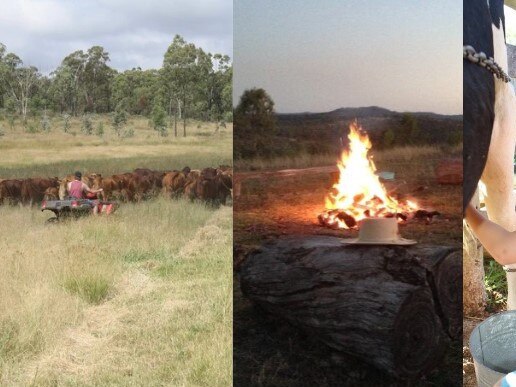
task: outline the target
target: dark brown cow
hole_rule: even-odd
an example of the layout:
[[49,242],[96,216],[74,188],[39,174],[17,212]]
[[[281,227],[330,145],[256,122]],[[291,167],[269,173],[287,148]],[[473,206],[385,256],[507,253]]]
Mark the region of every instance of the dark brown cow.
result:
[[16,179],[7,179],[0,182],[0,204],[4,204],[6,201],[11,204],[15,204],[21,201],[21,187],[24,180]]
[[218,198],[221,203],[225,205],[228,197],[232,197],[232,181],[233,173],[231,168],[224,170],[219,170],[218,173],[217,179],[219,187],[218,188]]
[[150,176],[146,176],[141,174],[137,174],[133,173],[133,176],[130,178],[128,186],[128,190],[127,190],[130,195],[131,199],[139,202],[144,199],[147,194],[152,191],[153,187],[153,182]]
[[197,192],[197,185],[200,180],[201,172],[200,170],[192,170],[187,174],[184,190],[184,197],[193,200],[197,198],[196,190]]
[[23,204],[28,204],[32,206],[35,203],[39,203],[44,199],[45,191],[49,188],[56,188],[59,186],[59,182],[57,178],[29,178],[22,181],[20,189],[21,193],[21,200]]
[[153,175],[154,171],[150,169],[146,168],[136,168],[133,172],[133,174],[140,176],[148,176]]
[[231,196],[232,188],[232,172],[230,169],[223,171],[212,168],[206,168],[201,171],[192,171],[188,176],[184,191],[184,195],[191,200],[196,199],[207,202],[213,205],[226,204],[227,197]]

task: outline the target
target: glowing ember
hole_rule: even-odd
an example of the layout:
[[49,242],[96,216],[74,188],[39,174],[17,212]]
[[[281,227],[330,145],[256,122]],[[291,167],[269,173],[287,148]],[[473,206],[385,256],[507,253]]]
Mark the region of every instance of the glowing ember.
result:
[[384,186],[376,173],[376,168],[372,160],[368,155],[371,145],[369,138],[356,121],[350,125],[349,142],[349,150],[344,150],[337,164],[339,171],[339,180],[332,188],[326,199],[325,211],[318,217],[321,223],[328,226],[338,228],[354,228],[360,220],[369,217],[397,217],[400,222],[406,220],[409,214],[415,212],[418,208],[417,204],[408,200],[402,203],[389,196]]

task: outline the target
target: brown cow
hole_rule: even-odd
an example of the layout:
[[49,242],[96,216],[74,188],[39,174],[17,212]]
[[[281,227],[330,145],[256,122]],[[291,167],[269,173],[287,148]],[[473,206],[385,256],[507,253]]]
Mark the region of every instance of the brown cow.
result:
[[7,202],[11,204],[15,204],[21,201],[21,187],[24,180],[16,179],[7,179],[0,182],[0,204]]
[[57,178],[30,178],[23,180],[21,187],[21,200],[23,204],[28,204],[32,206],[35,202],[40,202],[44,199],[45,191],[49,188],[56,188],[59,186],[59,182]]
[[198,183],[201,179],[201,171],[199,170],[191,170],[188,174],[186,178],[186,180],[184,188],[184,196],[189,199],[193,200],[197,198],[197,185]]
[[140,176],[148,176],[153,175],[154,171],[150,170],[152,169],[144,168],[136,168],[135,170],[134,168],[133,174]]
[[188,176],[184,191],[184,195],[191,200],[196,199],[207,202],[213,205],[224,204],[226,203],[227,197],[231,195],[232,185],[232,177],[230,169],[224,172],[213,168],[206,168],[201,171],[192,171]]
[[162,180],[162,189],[165,196],[169,198],[176,198],[183,193],[187,180],[187,176],[182,172],[177,171],[173,171],[165,174]]
[[59,186],[57,187],[50,187],[45,190],[43,200],[49,201],[50,200],[59,200]]
[[218,170],[217,180],[218,188],[218,198],[221,203],[225,205],[228,197],[232,197],[232,189],[233,173],[231,168],[224,170]]
[[96,190],[99,189],[104,189],[101,193],[102,199],[104,201],[110,200],[113,196],[119,194],[121,191],[120,183],[112,177],[104,177],[100,174],[93,174],[89,176],[92,178],[92,188]]
[[143,200],[146,195],[153,189],[153,182],[150,176],[146,176],[141,174],[137,174],[133,173],[133,176],[130,178],[127,190],[132,200],[139,201]]
[[112,176],[113,180],[119,185],[120,191],[120,196],[122,200],[127,201],[131,201],[134,195],[134,192],[131,192],[129,188],[129,183],[133,176],[133,173],[124,173],[122,174],[117,174]]

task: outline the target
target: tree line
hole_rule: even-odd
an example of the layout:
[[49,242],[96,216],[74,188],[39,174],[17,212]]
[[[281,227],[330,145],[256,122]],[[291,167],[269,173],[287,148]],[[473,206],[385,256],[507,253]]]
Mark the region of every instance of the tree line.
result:
[[155,128],[165,135],[168,126],[173,127],[176,137],[178,125],[182,120],[183,133],[186,137],[186,118],[193,118],[208,121],[232,121],[232,64],[229,56],[221,54],[212,54],[176,35],[164,55],[162,67],[158,69],[143,70],[139,67],[121,72],[109,67],[110,55],[102,46],[94,46],[85,51],[79,50],[69,54],[62,61],[59,67],[48,75],[42,75],[36,67],[25,65],[20,57],[8,51],[6,46],[0,42],[0,106],[9,116],[19,115],[25,125],[28,115],[49,112],[65,115],[78,116],[86,114],[109,113],[121,117],[127,114],[150,116]]
[[[342,123],[335,124],[337,119],[324,117],[324,112],[319,119],[303,119],[287,122],[285,118],[281,119],[274,110],[274,101],[264,89],[258,88],[252,88],[244,91],[234,112],[234,155],[235,159],[259,157],[263,158],[293,156],[305,153],[312,154],[325,154],[335,152],[342,144],[338,141],[338,137],[345,137],[344,133],[348,126]],[[368,133],[375,149],[389,149],[394,147],[431,145],[446,146],[455,146],[462,143],[462,123],[448,123],[446,127],[441,128],[442,124],[425,121],[410,113],[404,113],[385,122],[382,129]]]

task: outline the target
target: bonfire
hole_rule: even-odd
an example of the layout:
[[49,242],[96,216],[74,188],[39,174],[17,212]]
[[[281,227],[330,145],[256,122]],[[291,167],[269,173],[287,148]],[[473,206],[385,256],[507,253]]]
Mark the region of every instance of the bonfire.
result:
[[319,215],[319,222],[327,227],[347,229],[357,228],[360,221],[365,218],[374,217],[396,217],[399,222],[403,222],[412,214],[418,210],[418,205],[411,200],[399,201],[389,195],[376,172],[376,168],[372,158],[368,153],[372,146],[370,139],[355,120],[350,124],[349,141],[349,148],[342,151],[340,158],[337,163],[339,174],[338,180],[333,186],[325,200],[325,211]]

